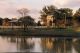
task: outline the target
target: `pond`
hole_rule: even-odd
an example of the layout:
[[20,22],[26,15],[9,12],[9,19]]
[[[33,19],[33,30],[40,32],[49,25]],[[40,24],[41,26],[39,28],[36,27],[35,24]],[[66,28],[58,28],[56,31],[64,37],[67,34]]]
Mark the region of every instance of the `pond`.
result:
[[48,37],[44,38],[46,37],[43,38],[39,37],[9,37],[5,36],[4,38],[4,36],[0,36],[0,52],[23,52],[23,53],[27,52],[30,53],[28,52],[32,53],[30,52],[39,53],[37,52],[42,53],[80,53],[80,39],[78,38],[58,38],[52,37],[54,38]]

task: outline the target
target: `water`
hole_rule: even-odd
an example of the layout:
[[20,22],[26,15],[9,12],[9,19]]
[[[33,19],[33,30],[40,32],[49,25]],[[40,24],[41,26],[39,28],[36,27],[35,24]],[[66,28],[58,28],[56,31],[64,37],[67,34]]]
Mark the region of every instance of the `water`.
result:
[[65,53],[63,52],[68,53],[79,53],[80,51],[80,39],[75,38],[73,39],[72,39],[68,38],[70,39],[66,38],[67,39],[63,38],[38,38],[32,37],[34,38],[22,37],[6,37],[0,36],[0,52],[34,52],[34,53],[38,52],[43,53]]

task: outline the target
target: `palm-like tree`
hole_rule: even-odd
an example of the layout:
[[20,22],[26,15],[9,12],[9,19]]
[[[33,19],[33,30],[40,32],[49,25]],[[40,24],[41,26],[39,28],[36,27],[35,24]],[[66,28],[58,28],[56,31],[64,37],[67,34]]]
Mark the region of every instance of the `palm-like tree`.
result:
[[54,12],[57,8],[55,6],[51,5],[49,6],[47,6],[43,7],[43,8],[40,13],[42,14],[40,15],[49,15],[54,13]]
[[48,15],[53,15],[55,10],[57,9],[55,6],[51,5],[49,6],[48,6],[42,7],[44,8],[40,11],[41,17],[41,19],[45,24],[47,20],[46,19]]
[[74,19],[75,23],[79,25],[80,21],[80,8],[79,8],[74,15]]
[[[43,7],[43,8],[40,13],[41,13],[41,19],[44,20],[45,23],[47,15],[53,15],[55,18],[57,26],[58,25],[60,24],[60,26],[63,22],[66,26],[67,22],[68,22],[72,20],[72,14],[73,16],[72,9],[67,8],[63,8],[57,9],[55,6],[51,5],[52,6],[47,6]],[[70,22],[69,24],[71,24]]]
[[[72,20],[72,14],[73,16],[72,11],[72,9],[66,8],[62,8],[57,10],[56,10],[54,14],[54,15],[56,19],[58,24],[60,24],[64,23],[66,26],[67,22],[68,22]],[[59,23],[59,21],[60,21],[60,22]]]

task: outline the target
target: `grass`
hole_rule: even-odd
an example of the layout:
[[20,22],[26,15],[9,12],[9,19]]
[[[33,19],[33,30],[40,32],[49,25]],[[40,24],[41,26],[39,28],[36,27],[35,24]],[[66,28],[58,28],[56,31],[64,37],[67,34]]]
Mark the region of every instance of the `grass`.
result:
[[25,29],[25,32],[24,29],[4,29],[6,30],[0,29],[0,35],[19,35],[25,36],[29,35],[27,36],[32,35],[43,35],[41,36],[48,35],[71,35],[75,34],[75,30],[74,32],[73,28],[70,27],[66,28],[42,28],[30,29]]

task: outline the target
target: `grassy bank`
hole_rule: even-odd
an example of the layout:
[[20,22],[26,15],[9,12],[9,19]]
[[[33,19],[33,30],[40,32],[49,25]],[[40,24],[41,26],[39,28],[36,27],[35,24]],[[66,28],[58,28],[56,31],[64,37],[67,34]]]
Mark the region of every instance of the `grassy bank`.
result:
[[79,36],[79,32],[75,32],[72,28],[65,28],[67,29],[61,28],[38,28],[40,29],[37,28],[35,29],[24,29],[26,30],[22,29],[0,29],[0,35],[6,36],[10,35],[11,36],[61,36],[59,37],[64,36]]

